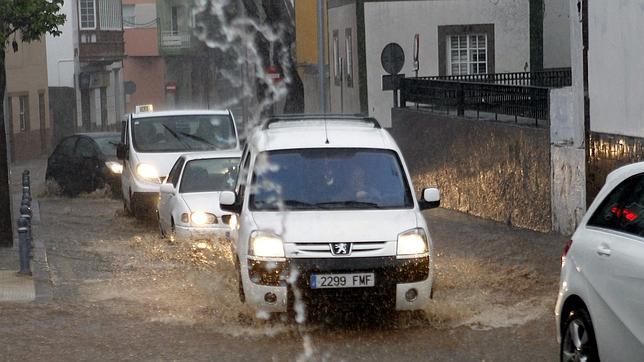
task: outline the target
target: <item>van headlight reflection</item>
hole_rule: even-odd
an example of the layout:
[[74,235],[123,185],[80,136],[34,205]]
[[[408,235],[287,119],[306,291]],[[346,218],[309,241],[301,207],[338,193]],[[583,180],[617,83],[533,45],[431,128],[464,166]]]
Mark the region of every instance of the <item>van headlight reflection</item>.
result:
[[249,246],[249,255],[268,258],[284,258],[285,255],[282,238],[277,235],[269,232],[255,231],[250,235]]
[[112,161],[108,161],[104,163],[110,170],[112,173],[117,174],[122,174],[123,170],[123,165],[119,162]]
[[424,254],[428,252],[428,246],[427,237],[424,230],[421,228],[416,228],[404,232],[398,235],[397,246],[397,255],[402,256],[407,256]]

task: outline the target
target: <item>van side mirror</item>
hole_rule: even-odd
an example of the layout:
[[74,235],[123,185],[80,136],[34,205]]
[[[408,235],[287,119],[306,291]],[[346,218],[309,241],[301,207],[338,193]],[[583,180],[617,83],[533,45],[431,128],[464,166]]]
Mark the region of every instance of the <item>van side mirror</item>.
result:
[[422,196],[420,201],[419,206],[421,210],[436,208],[440,206],[440,191],[436,188],[425,188],[422,192]]
[[237,202],[237,198],[235,193],[231,191],[223,191],[220,195],[219,200],[220,208],[221,210],[233,213],[237,213],[237,214],[241,212],[241,204]]
[[173,194],[175,191],[174,185],[171,183],[164,183],[160,185],[160,193],[169,194]]
[[117,158],[120,160],[125,160],[127,157],[127,152],[128,150],[127,145],[123,144],[124,143],[119,143],[116,148],[117,154]]

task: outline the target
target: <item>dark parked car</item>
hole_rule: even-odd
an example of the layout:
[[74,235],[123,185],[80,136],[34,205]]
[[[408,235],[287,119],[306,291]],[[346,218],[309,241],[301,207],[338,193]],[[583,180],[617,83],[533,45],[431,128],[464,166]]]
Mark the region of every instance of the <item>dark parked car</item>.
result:
[[116,157],[116,147],[120,140],[120,133],[114,133],[102,132],[100,133],[90,133],[76,134],[62,139],[48,159],[46,179],[56,181],[64,194],[74,196],[81,192],[90,192],[109,184],[115,194],[120,194],[121,182],[122,164]]

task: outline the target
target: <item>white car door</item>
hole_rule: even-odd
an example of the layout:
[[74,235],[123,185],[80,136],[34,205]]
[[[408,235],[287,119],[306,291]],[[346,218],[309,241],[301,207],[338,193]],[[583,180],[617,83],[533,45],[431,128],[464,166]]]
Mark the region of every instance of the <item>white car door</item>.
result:
[[[611,243],[608,257],[611,265],[606,300],[620,320],[639,342],[639,344],[644,345],[644,176],[640,175],[636,177],[637,182],[632,189],[621,202],[621,211],[619,227],[620,231],[613,239]],[[641,348],[638,353],[644,352]]]
[[171,228],[171,218],[173,209],[175,202],[178,197],[178,188],[180,176],[182,172],[185,161],[185,157],[179,157],[172,168],[165,183],[173,184],[174,192],[172,193],[166,193],[162,192],[160,193],[159,208],[159,216],[161,224],[166,232],[169,232]]

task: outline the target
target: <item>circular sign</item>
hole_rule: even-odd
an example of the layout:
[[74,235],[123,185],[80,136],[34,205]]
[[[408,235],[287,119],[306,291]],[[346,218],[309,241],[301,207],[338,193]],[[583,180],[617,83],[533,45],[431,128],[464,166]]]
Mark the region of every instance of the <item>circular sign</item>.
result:
[[125,81],[124,84],[124,88],[125,94],[130,95],[135,93],[137,88],[136,85],[136,83],[132,81]]
[[390,74],[395,75],[399,73],[402,69],[404,65],[405,59],[404,52],[402,48],[399,44],[395,43],[388,43],[383,49],[381,55],[381,63],[385,71]]

